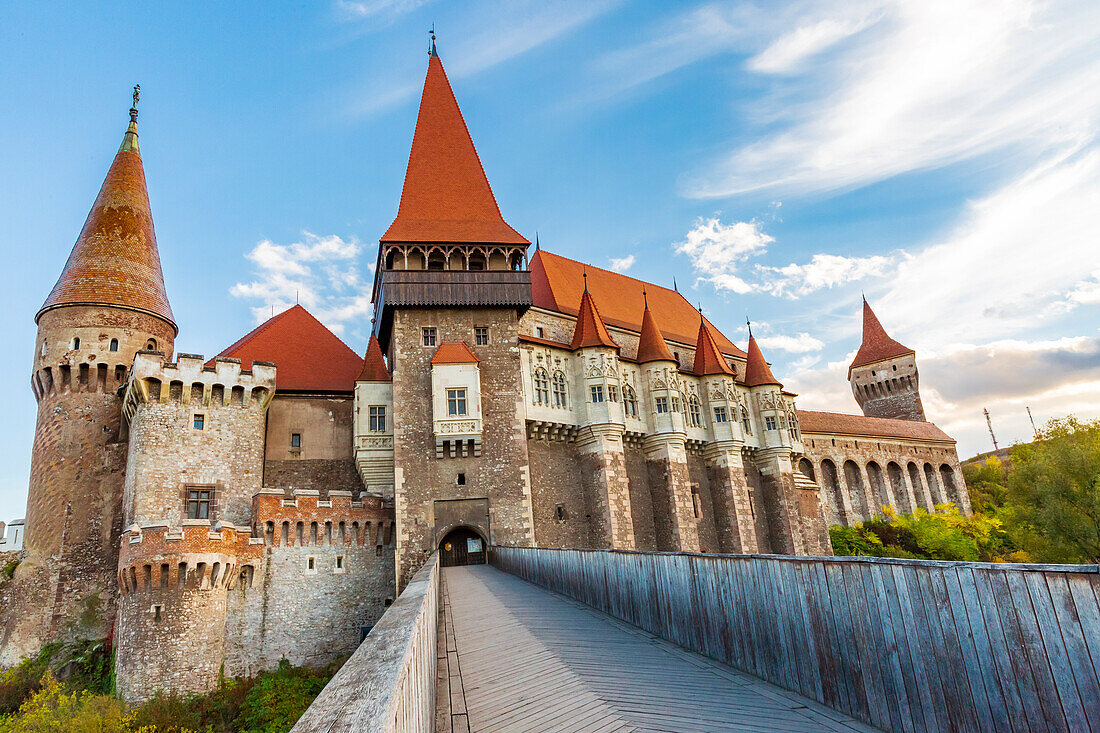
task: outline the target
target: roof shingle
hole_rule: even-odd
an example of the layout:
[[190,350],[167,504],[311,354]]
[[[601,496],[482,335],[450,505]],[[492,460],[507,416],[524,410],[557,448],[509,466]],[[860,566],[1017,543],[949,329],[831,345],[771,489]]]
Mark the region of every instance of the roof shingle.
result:
[[751,387],[766,385],[773,385],[782,387],[782,383],[774,377],[767,362],[764,358],[755,339],[750,332],[745,378],[745,385]]
[[873,417],[858,415],[828,412],[798,410],[801,431],[805,433],[850,435],[854,436],[911,439],[954,443],[955,441],[934,424],[929,422]]
[[590,292],[586,288],[582,295],[571,345],[572,350],[589,347],[609,347],[617,350],[620,348],[610,335],[596,307]]
[[480,360],[465,342],[442,342],[431,360],[430,364],[446,364],[479,363]]
[[386,365],[377,336],[372,333],[364,359],[362,369],[356,381],[371,382],[392,382],[392,376]]
[[880,361],[915,353],[914,351],[894,340],[887,334],[866,300],[863,300],[863,332],[861,345],[849,368],[849,376],[853,369]]

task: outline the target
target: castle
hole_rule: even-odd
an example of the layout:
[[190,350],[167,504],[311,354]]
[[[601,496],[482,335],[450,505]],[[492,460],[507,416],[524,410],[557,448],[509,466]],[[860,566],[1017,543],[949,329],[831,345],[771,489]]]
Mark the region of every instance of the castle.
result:
[[433,44],[397,217],[380,239],[373,294],[375,321],[365,357],[353,352],[300,305],[275,316],[212,358],[174,351],[178,329],[166,294],[138,143],[137,109],[58,282],[38,312],[31,387],[38,404],[22,560],[12,581],[0,587],[0,664],[11,665],[53,639],[114,637],[118,692],[128,700],[145,699],[157,688],[203,691],[223,675],[253,674],[285,658],[297,664],[323,664],[350,653],[428,556],[439,550],[444,564],[482,561],[490,545],[729,553],[831,554],[827,526],[865,520],[885,503],[906,511],[951,500],[969,512],[953,440],[924,418],[914,352],[890,338],[865,301],[862,345],[848,373],[862,416],[798,410],[752,336],[741,350],[679,293],[535,248],[503,219]]

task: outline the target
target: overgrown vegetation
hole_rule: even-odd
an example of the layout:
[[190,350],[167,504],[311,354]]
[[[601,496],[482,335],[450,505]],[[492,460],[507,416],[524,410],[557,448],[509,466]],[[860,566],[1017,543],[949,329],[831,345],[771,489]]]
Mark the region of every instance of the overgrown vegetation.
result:
[[851,527],[834,526],[829,529],[836,555],[1006,562],[1100,563],[1100,420],[1083,423],[1072,417],[1050,421],[1033,443],[1013,446],[1007,465],[993,458],[963,470],[974,514],[967,517],[951,504],[938,505],[933,513],[919,510],[911,514],[899,514],[891,507],[883,507],[883,515]]
[[0,733],[36,733],[48,731],[71,731],[77,733],[280,733],[290,729],[340,665],[318,670],[293,666],[283,659],[277,669],[246,679],[223,679],[215,689],[204,695],[160,693],[142,705],[131,708],[114,695],[113,656],[102,641],[80,642],[69,647],[49,645],[39,655],[0,675]]
[[3,568],[0,568],[0,584],[4,581],[12,579],[17,568],[20,563],[20,559],[14,559],[4,564]]

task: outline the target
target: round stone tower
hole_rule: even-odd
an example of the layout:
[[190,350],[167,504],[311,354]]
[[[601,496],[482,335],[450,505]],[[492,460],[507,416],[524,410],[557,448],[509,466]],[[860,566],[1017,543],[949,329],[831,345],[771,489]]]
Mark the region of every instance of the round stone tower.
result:
[[0,644],[0,664],[11,663],[54,639],[107,637],[113,623],[117,591],[116,577],[127,444],[120,439],[120,388],[125,385],[137,350],[157,350],[170,357],[177,332],[164,285],[138,142],[136,108],[131,108],[129,127],[57,283],[36,316],[37,327],[31,386],[38,403],[26,517],[25,558],[16,576],[23,590],[19,609],[10,609]]
[[856,400],[866,416],[922,421],[926,420],[919,392],[919,380],[914,351],[894,340],[887,334],[865,298],[863,304],[863,341],[849,369],[849,380]]

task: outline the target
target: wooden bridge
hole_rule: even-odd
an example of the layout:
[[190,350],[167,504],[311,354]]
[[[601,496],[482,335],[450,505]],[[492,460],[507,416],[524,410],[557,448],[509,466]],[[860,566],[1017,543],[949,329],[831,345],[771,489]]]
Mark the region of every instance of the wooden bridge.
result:
[[436,732],[545,731],[597,732],[625,731],[864,731],[873,729],[806,698],[679,647],[581,604],[485,565],[442,568],[443,617],[437,650]]

